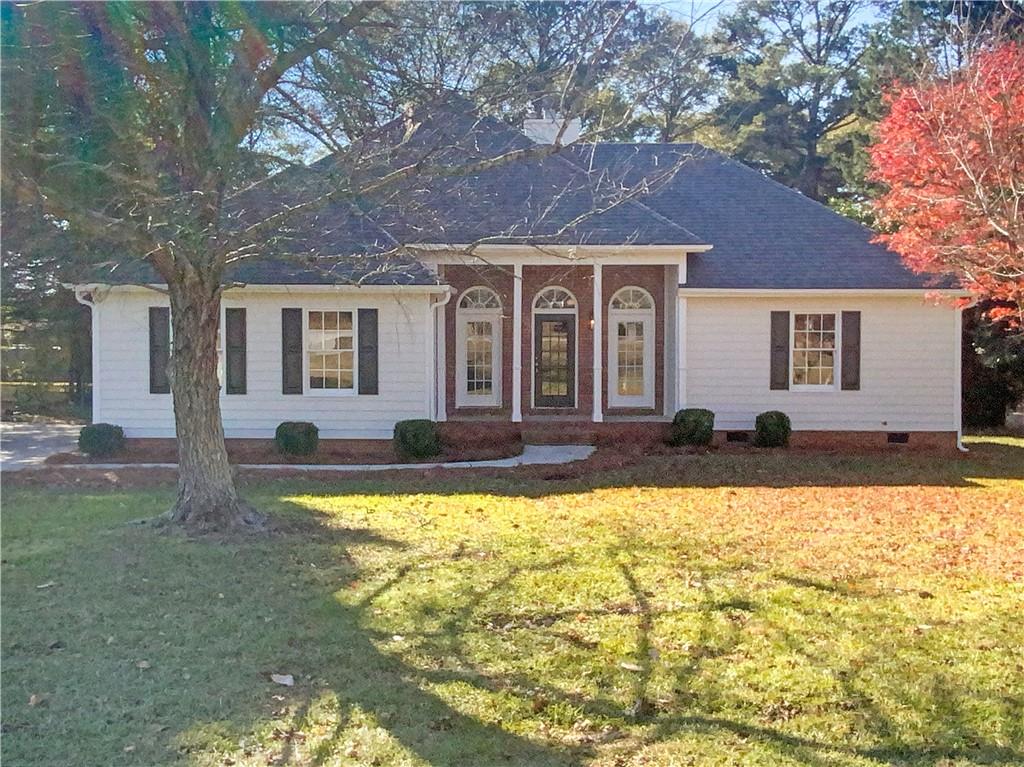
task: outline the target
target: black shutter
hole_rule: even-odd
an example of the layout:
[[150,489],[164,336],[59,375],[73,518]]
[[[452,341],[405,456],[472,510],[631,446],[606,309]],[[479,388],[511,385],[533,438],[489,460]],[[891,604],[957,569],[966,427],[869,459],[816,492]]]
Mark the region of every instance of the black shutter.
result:
[[226,308],[225,313],[225,388],[227,394],[246,394],[246,310],[242,308]]
[[358,394],[378,394],[378,309],[358,309]]
[[302,330],[302,309],[296,308],[283,308],[282,314],[282,394],[302,394],[303,390]]
[[789,343],[790,321],[789,311],[771,311],[771,351],[770,390],[784,390],[789,388]]
[[860,379],[861,313],[857,311],[843,311],[841,316],[842,320],[841,329],[841,390],[860,390]]
[[166,307],[149,307],[149,367],[150,393],[170,393],[170,384],[168,370],[170,359],[170,310]]

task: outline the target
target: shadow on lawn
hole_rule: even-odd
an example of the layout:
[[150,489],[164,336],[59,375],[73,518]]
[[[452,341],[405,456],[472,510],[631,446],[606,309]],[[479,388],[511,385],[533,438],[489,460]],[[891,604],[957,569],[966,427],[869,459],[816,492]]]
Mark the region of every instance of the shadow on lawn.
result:
[[[966,700],[942,674],[902,682],[899,704],[925,720],[928,739],[907,731],[859,688],[856,670],[839,671],[848,714],[857,722],[856,741],[874,744],[859,746],[808,738],[786,730],[786,707],[741,719],[720,716],[721,703],[742,694],[728,678],[717,677],[705,664],[740,649],[747,636],[747,620],[759,612],[758,603],[719,594],[714,584],[741,569],[743,565],[697,570],[700,598],[684,609],[697,614],[697,631],[684,660],[667,669],[675,683],[671,700],[656,699],[650,688],[659,660],[651,638],[657,622],[674,610],[656,609],[632,561],[631,543],[613,551],[628,600],[582,610],[588,619],[623,615],[634,623],[631,704],[612,694],[568,692],[525,662],[513,672],[486,667],[466,640],[475,633],[491,632],[512,643],[510,654],[529,652],[529,645],[513,642],[524,631],[549,643],[585,653],[599,651],[564,625],[580,612],[493,613],[517,579],[573,565],[564,556],[505,566],[488,576],[471,567],[462,578],[471,581],[473,598],[444,610],[435,629],[405,632],[414,662],[389,648],[392,631],[378,616],[389,598],[410,599],[402,589],[407,579],[428,577],[466,555],[461,551],[424,558],[369,530],[339,529],[310,507],[287,503],[289,519],[299,520],[297,528],[272,541],[285,560],[320,561],[329,575],[329,558],[347,559],[352,546],[385,555],[386,564],[370,574],[353,569],[321,578],[311,602],[297,600],[289,617],[296,627],[312,623],[312,630],[295,642],[297,686],[286,692],[294,708],[291,727],[281,738],[281,749],[269,764],[324,764],[345,753],[355,717],[371,717],[398,749],[436,767],[451,765],[506,766],[583,765],[605,750],[615,751],[615,764],[625,764],[643,748],[689,733],[709,734],[728,750],[731,737],[762,745],[786,759],[816,767],[835,763],[836,758],[865,759],[883,763],[932,763],[942,758],[1005,764],[1024,762],[1024,751],[997,744],[976,731],[963,713]],[[490,722],[458,710],[433,689],[454,684],[472,689],[476,695],[512,697],[536,721],[548,709],[570,709],[587,725],[532,739],[511,731],[517,726],[494,715]],[[311,722],[311,709],[326,695],[335,698],[339,715],[331,733],[319,744],[306,748],[298,734]],[[785,626],[777,626],[792,651],[829,674],[835,659],[820,657]],[[255,727],[268,711],[234,711],[232,740],[245,735],[245,721]],[[375,576],[382,581],[352,601],[336,595]],[[1011,723],[1014,701],[994,701],[993,706]],[[348,756],[365,765],[388,760],[348,750]],[[1020,743],[1020,727],[1008,739]]]
[[[589,754],[588,748],[558,748],[525,737],[457,710],[429,687],[444,680],[443,674],[414,667],[384,648],[393,640],[390,632],[375,631],[366,625],[375,604],[411,574],[431,567],[431,561],[408,557],[365,594],[350,603],[336,597],[338,593],[363,586],[359,579],[382,574],[353,571],[321,580],[322,593],[313,595],[314,611],[307,612],[311,603],[300,600],[290,618],[296,627],[315,621],[304,639],[287,642],[300,652],[294,664],[296,687],[281,690],[294,707],[290,727],[276,738],[282,742],[280,752],[267,758],[269,765],[310,765],[334,764],[342,753],[359,764],[381,764],[385,757],[361,753],[359,744],[351,745],[352,732],[348,729],[357,715],[385,729],[390,744],[376,744],[386,750],[398,750],[434,766],[471,764],[478,767],[518,765],[565,766],[581,764]],[[371,548],[402,556],[404,545],[364,529],[342,529],[324,524],[319,514],[301,506],[303,513],[294,527],[275,539],[271,545],[285,547],[284,558],[299,561],[328,557],[348,560],[350,547]],[[331,732],[312,748],[305,748],[304,728],[310,724],[315,701],[322,703],[325,696],[335,700],[338,714]],[[255,724],[268,712],[235,712],[234,722],[249,720]]]

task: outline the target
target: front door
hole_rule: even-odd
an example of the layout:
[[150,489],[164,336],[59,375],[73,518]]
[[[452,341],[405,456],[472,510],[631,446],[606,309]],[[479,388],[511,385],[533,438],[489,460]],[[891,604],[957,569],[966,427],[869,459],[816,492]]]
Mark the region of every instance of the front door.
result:
[[576,317],[572,314],[535,314],[534,333],[534,403],[536,407],[550,407],[571,408],[575,406],[576,346]]

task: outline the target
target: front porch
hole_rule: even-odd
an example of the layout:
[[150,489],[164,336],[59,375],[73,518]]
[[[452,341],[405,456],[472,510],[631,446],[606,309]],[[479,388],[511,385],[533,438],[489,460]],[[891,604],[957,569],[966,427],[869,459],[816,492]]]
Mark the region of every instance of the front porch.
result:
[[676,411],[677,395],[678,286],[685,277],[685,255],[677,252],[584,259],[545,255],[532,258],[437,259],[438,274],[451,286],[451,297],[436,321],[436,369],[438,374],[435,414],[437,421],[494,421],[541,425],[647,421],[663,421]]

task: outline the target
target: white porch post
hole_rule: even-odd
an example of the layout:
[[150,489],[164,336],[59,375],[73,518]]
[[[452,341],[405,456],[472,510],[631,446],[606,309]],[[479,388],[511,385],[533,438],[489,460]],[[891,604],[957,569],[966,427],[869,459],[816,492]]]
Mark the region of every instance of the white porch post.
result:
[[445,300],[440,308],[434,310],[436,329],[435,334],[437,347],[435,376],[436,402],[436,421],[447,421],[447,371],[446,306],[449,300]]
[[[676,293],[676,366],[676,409],[683,409],[687,407],[687,341],[686,337],[687,299],[680,297],[677,288]],[[686,284],[685,262],[679,266],[678,285]]]
[[522,339],[522,281],[523,269],[521,263],[515,263],[514,268],[513,291],[513,313],[512,386],[512,405],[511,418],[512,422],[522,422],[522,416]]
[[603,422],[603,368],[602,364],[603,310],[602,269],[601,263],[595,263],[593,275],[593,315],[594,319],[593,334],[593,411],[592,422]]

